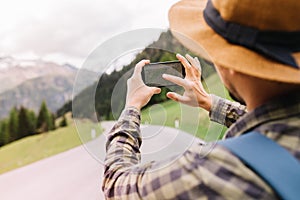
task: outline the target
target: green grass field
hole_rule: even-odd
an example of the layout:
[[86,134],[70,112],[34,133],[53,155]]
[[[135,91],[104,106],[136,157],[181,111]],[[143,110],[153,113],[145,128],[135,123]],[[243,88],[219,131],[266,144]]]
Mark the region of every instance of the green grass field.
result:
[[[74,124],[70,124],[69,126],[62,128],[57,129],[57,130],[37,135],[27,137],[14,142],[0,148],[0,174],[29,164],[34,162],[57,154],[73,148],[82,144],[81,140],[86,141],[92,138],[88,138],[88,134],[83,138],[79,138],[76,128]],[[99,126],[91,123],[85,122],[80,125],[80,130],[90,133],[90,131],[93,127],[97,132],[98,135],[103,130],[99,129]]]
[[206,141],[212,141],[221,138],[226,130],[225,127],[216,123],[210,122],[208,112],[198,108],[194,108],[183,105],[172,101],[168,101],[161,104],[152,106],[142,111],[142,124],[148,124],[175,127],[175,119],[179,119],[179,129],[196,136]]
[[[206,141],[210,141],[215,140],[222,137],[227,128],[224,127],[216,123],[210,122],[208,112],[202,109],[190,107],[173,101],[168,101],[161,104],[154,105],[147,108],[142,111],[142,124],[164,125],[163,126],[175,127],[175,120],[178,119],[180,123],[179,129],[189,133],[198,137]],[[227,98],[229,97],[224,87],[221,83],[216,73],[204,81],[204,86],[208,92]]]

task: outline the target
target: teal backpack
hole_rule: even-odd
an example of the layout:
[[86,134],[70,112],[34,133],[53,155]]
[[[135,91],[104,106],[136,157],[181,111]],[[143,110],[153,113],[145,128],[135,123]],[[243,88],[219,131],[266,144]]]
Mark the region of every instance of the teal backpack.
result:
[[251,169],[270,185],[280,198],[286,200],[300,200],[300,164],[298,160],[294,157],[285,149],[270,139],[257,132],[249,132],[239,137],[227,139],[217,143],[225,147],[229,150]]

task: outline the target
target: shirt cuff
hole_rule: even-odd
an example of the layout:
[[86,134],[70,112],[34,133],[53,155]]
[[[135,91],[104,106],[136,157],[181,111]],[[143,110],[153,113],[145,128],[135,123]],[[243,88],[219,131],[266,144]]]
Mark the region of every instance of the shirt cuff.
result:
[[211,95],[212,99],[212,105],[210,113],[210,117],[211,121],[213,121],[229,127],[234,123],[242,116],[247,112],[246,107],[237,102],[233,102],[223,98],[213,95]]
[[218,123],[224,125],[225,123],[227,112],[227,110],[230,104],[230,101],[227,100],[212,94],[211,93],[212,103],[211,109],[209,113],[210,120]]
[[130,120],[134,122],[135,123],[140,124],[141,119],[140,116],[140,110],[135,107],[131,106],[130,107],[126,107],[122,112],[120,117],[118,121],[126,120]]

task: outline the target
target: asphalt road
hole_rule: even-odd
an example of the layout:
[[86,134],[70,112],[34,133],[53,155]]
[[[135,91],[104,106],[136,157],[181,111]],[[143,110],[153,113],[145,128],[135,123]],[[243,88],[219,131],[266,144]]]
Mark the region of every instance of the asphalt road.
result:
[[[0,199],[5,200],[66,200],[70,199],[75,200],[97,200],[104,199],[101,190],[101,183],[103,171],[103,167],[102,162],[105,154],[104,148],[106,131],[109,131],[114,122],[104,122],[102,125],[106,130],[103,135],[89,143],[54,156],[34,163],[24,167],[11,171],[0,176]],[[142,156],[142,162],[147,162],[151,160],[162,160],[176,154],[181,153],[195,141],[190,135],[174,129],[158,126],[142,126],[143,143],[141,148]]]

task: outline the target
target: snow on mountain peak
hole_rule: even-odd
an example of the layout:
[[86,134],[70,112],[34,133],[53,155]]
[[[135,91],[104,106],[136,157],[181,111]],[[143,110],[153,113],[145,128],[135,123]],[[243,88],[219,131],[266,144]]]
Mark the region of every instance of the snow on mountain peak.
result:
[[57,65],[57,64],[39,59],[38,60],[24,59],[17,59],[10,56],[6,56],[8,57],[0,57],[0,70],[8,70],[12,68],[24,68],[33,67],[38,68],[36,67],[41,67],[49,65],[53,65],[53,64]]
[[0,60],[0,69],[6,69],[16,67],[22,67],[24,68],[34,66],[38,66],[37,63],[37,61],[33,60],[19,60],[9,56],[7,57],[1,57]]
[[44,76],[55,75],[74,76],[77,72],[76,68],[71,68],[71,65],[69,66],[60,65],[55,63],[41,60],[34,60],[16,59],[12,57],[0,57],[0,82],[2,83],[0,86],[0,93],[10,89],[30,79],[33,79]]

